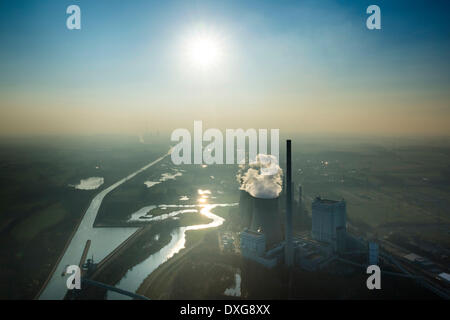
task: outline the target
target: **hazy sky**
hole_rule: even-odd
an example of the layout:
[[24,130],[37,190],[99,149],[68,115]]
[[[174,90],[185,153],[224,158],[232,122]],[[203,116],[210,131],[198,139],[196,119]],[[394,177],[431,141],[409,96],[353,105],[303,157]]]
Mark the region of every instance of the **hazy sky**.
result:
[[[203,120],[205,127],[234,128],[278,128],[282,130],[314,133],[403,134],[450,135],[450,44],[449,1],[300,1],[275,1],[251,0],[203,1],[35,0],[1,0],[0,5],[0,134],[33,133],[141,133],[147,130],[173,130],[180,127],[192,128],[193,120]],[[213,66],[204,69],[194,64],[189,54],[193,39],[200,34],[212,38],[219,56]],[[75,3],[81,7],[81,30],[67,30],[66,25],[66,7]],[[382,30],[366,29],[366,9],[371,3],[380,6]]]

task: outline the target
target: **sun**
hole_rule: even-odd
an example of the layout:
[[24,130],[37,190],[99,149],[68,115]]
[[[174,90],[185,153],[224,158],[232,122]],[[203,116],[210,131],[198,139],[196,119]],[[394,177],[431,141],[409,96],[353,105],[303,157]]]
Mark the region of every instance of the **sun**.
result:
[[193,39],[189,49],[189,54],[188,52],[190,58],[193,63],[204,68],[210,67],[211,66],[218,62],[220,51],[217,43],[214,38],[206,37],[200,37],[196,39]]
[[189,64],[194,67],[204,70],[209,70],[219,65],[222,61],[224,52],[223,43],[218,35],[209,30],[201,30],[188,37],[185,42],[185,50]]

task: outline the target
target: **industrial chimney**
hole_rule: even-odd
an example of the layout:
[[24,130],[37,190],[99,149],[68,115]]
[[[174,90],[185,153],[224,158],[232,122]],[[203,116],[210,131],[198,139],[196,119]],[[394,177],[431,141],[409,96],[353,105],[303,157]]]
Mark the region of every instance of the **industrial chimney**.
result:
[[287,158],[286,167],[286,211],[285,234],[286,241],[285,250],[285,263],[287,267],[293,266],[293,258],[292,224],[292,179],[291,156],[291,140],[287,140],[286,149]]

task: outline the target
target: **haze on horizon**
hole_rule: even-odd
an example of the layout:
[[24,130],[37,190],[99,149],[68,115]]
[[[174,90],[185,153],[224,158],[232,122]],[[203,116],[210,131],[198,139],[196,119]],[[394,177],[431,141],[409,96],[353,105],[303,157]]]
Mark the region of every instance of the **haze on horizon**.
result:
[[[282,132],[392,135],[450,135],[450,62],[448,58],[450,28],[447,18],[450,3],[436,0],[431,7],[426,1],[374,1],[381,8],[382,30],[369,31],[365,26],[367,1],[202,1],[102,1],[17,1],[7,0],[0,3],[1,47],[0,56],[0,135],[33,134],[82,134],[115,133],[139,134],[148,130],[171,131],[177,128],[192,128],[193,120],[202,120],[205,127],[230,128],[279,128]],[[67,30],[65,10],[70,3],[79,5],[82,12],[82,30]]]

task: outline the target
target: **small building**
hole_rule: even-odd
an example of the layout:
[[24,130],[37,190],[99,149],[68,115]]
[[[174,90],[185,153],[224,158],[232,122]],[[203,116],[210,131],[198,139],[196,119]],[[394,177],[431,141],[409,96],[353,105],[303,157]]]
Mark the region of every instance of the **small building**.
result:
[[272,268],[276,266],[282,259],[284,244],[285,243],[281,243],[270,250],[266,252],[266,238],[264,233],[247,229],[240,233],[240,245],[241,253],[244,258],[252,260],[268,268]]
[[409,253],[409,254],[402,256],[406,259],[412,262],[416,262],[421,260],[424,258],[418,255],[413,253]]
[[326,243],[320,242],[306,238],[300,237],[296,238],[294,243],[295,261],[295,265],[305,270],[310,271],[316,271],[321,269],[327,266],[335,256],[333,253],[334,250],[331,245]]
[[240,234],[240,246],[243,257],[260,257],[264,255],[266,250],[266,241],[265,236],[263,233],[246,229]]

